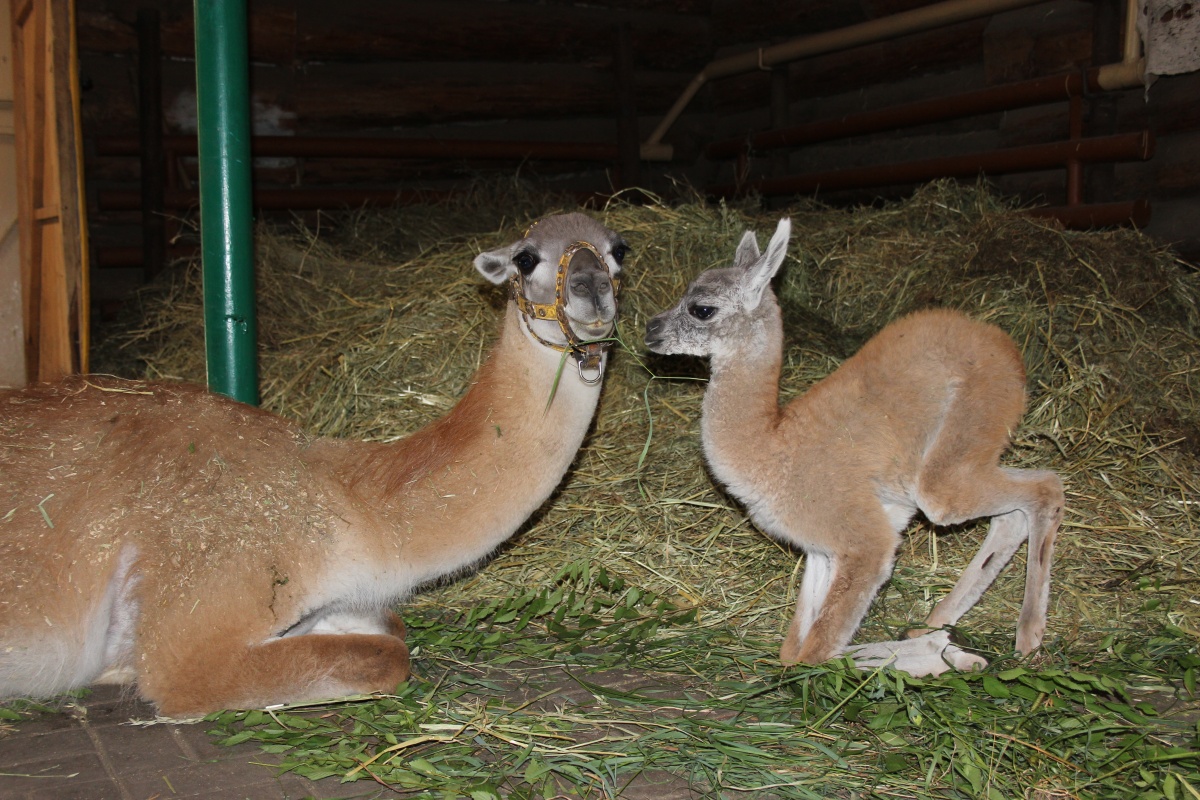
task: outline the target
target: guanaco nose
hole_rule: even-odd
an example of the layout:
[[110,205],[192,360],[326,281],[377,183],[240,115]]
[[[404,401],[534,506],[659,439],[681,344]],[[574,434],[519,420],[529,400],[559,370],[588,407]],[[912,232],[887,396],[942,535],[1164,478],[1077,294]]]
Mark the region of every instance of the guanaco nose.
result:
[[660,316],[656,316],[648,321],[646,329],[646,340],[649,345],[652,341],[656,343],[661,340],[665,322]]
[[611,297],[613,290],[612,281],[607,271],[592,251],[580,248],[571,258],[568,268],[568,287],[572,296],[582,301],[589,301],[598,314],[607,305],[604,301],[606,296]]

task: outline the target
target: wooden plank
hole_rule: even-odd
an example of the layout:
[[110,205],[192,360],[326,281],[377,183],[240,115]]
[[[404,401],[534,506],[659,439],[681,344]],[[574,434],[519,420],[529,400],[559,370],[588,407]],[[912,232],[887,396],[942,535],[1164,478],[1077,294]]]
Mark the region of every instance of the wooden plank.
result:
[[[113,0],[98,8],[91,8],[78,13],[78,50],[85,54],[130,54],[136,52],[137,44],[136,15],[138,9],[148,4],[142,0],[124,2]],[[256,0],[249,9],[248,27],[250,55],[253,60],[290,64],[295,58],[295,10],[288,0]],[[192,0],[158,0],[153,4],[162,16],[162,47],[165,55],[174,58],[193,58],[195,46]]]
[[[707,16],[711,13],[712,0],[588,0],[587,5],[605,9],[611,11],[646,11],[669,12],[686,15]],[[545,0],[513,0],[512,5],[522,4],[527,5],[545,6]]]
[[137,104],[132,78],[136,73],[136,59],[132,51],[125,55],[92,54],[81,56],[80,68],[87,81],[87,88],[81,97],[81,106],[83,129],[88,136],[96,132],[118,131],[128,134],[137,129]]
[[[655,69],[699,69],[706,63],[712,50],[709,20],[705,16],[636,8],[617,12],[605,7],[483,2],[479,0],[440,0],[436,3],[413,0],[362,0],[339,4],[319,0],[257,2],[251,5],[249,27],[251,59],[285,66],[312,61],[464,61],[612,63],[616,25],[626,20],[632,27],[637,65]],[[92,10],[80,16],[80,49],[86,53],[127,53],[136,50],[136,33],[131,12],[117,10],[110,8]],[[162,49],[167,57],[190,58],[195,54],[192,13],[181,13],[174,2],[163,4]]]
[[943,0],[860,0],[863,9],[869,19],[880,18],[934,4]]
[[617,96],[617,121],[618,179],[614,184],[620,188],[637,187],[641,182],[640,138],[638,121],[632,36],[630,25],[622,25],[619,30],[616,54],[615,73]]
[[993,16],[983,39],[983,51],[988,85],[1001,84],[1068,71],[1091,65],[1092,47],[1092,3],[1079,0],[1057,0],[1048,3]]
[[[1150,163],[1151,175],[1144,192],[1153,192],[1156,198],[1181,197],[1200,198],[1200,130],[1160,138],[1154,160]],[[1131,192],[1132,188],[1121,187],[1118,183],[1121,192]]]
[[42,204],[43,138],[37,129],[45,114],[45,47],[40,45],[39,33],[46,27],[41,18],[43,9],[30,0],[13,3],[14,62],[14,108],[21,110],[16,116],[15,134],[17,149],[18,211],[21,260],[21,273],[25,343],[25,374],[30,381],[37,380],[40,357],[38,353],[41,304],[40,300],[42,272],[33,266],[41,262],[42,239],[38,230],[34,210]]
[[[89,54],[82,57],[80,66],[87,77],[88,88],[81,97],[82,129],[88,137],[131,134],[138,129],[139,119],[133,80],[137,67],[135,54],[124,55]],[[162,75],[163,107],[168,133],[195,132],[196,103],[195,98],[195,67],[192,61],[164,60]],[[291,70],[272,65],[251,64],[250,75],[253,98],[264,114],[273,109],[277,120],[287,124],[283,116],[293,111],[293,74]]]
[[11,65],[14,59],[11,10],[11,2],[6,2],[7,8],[0,9],[0,112],[0,386],[17,387],[26,384],[25,348],[19,243],[17,199],[15,132],[16,119],[13,110],[13,85]]
[[[794,101],[806,98],[828,96],[885,83],[897,82],[923,74],[961,68],[980,60],[980,47],[987,20],[974,20],[935,30],[794,62],[790,68],[789,95]],[[714,110],[730,112],[769,104],[769,80],[765,74],[752,73],[712,83],[710,88]]]
[[[37,325],[26,327],[27,338],[36,337],[36,359],[31,374],[42,380],[55,380],[75,371],[69,337],[69,307],[67,301],[64,255],[59,245],[59,233],[61,229],[61,185],[58,179],[59,168],[58,129],[60,121],[57,112],[56,94],[58,87],[56,68],[54,29],[55,8],[46,0],[35,0],[36,17],[30,21],[36,28],[22,31],[29,37],[29,48],[40,53],[31,66],[39,71],[26,74],[25,80],[32,80],[40,97],[35,121],[41,123],[30,133],[40,141],[33,168],[39,172],[37,204],[34,208],[35,227],[33,233],[38,239],[39,260],[29,265],[29,272],[39,272],[38,291],[29,299],[37,305]],[[45,214],[47,207],[56,213]]]
[[[611,72],[572,65],[527,65],[464,63],[450,64],[415,64],[386,62],[366,64],[311,64],[296,80],[297,113],[306,132],[316,133],[354,124],[378,127],[393,125],[416,125],[457,120],[546,119],[615,114],[616,90]],[[667,108],[692,74],[640,72],[637,77],[637,105],[641,109]]]
[[1141,86],[1118,94],[1117,128],[1121,130],[1147,126],[1152,127],[1158,135],[1165,135],[1200,130],[1200,104],[1195,99],[1200,96],[1200,71],[1186,74],[1159,77],[1149,90],[1149,103]]
[[[36,233],[41,239],[42,260],[38,267],[41,273],[39,294],[35,299],[39,304],[39,326],[34,333],[38,336],[36,374],[39,380],[51,381],[79,371],[79,365],[74,357],[71,336],[68,269],[60,242],[60,226],[57,217],[38,226]],[[58,159],[51,158],[46,160],[48,168]]]
[[551,63],[611,65],[616,44],[615,25],[624,21],[630,25],[637,67],[661,70],[698,70],[709,60],[711,49],[709,21],[701,17],[647,12],[616,14],[602,8],[445,0],[437,3],[385,0],[359,0],[352,4],[333,5],[323,0],[300,0],[297,23],[297,56],[301,61],[350,60],[390,61]]
[[17,111],[18,197],[26,346],[26,372],[31,380],[51,380],[87,368],[87,319],[86,232],[83,224],[81,160],[80,149],[71,0],[27,0],[14,6],[14,98]]
[[83,160],[79,98],[79,81],[74,0],[51,0],[54,74],[55,122],[60,214],[58,238],[64,273],[64,291],[57,299],[65,313],[70,372],[87,372],[90,342],[88,265],[87,260],[87,232],[84,208],[85,193],[81,165]]
[[713,10],[713,33],[716,47],[753,43],[773,43],[814,33],[837,29],[866,21],[867,17],[858,2],[849,3],[842,0],[809,0],[805,2],[782,3],[777,0],[715,0]]

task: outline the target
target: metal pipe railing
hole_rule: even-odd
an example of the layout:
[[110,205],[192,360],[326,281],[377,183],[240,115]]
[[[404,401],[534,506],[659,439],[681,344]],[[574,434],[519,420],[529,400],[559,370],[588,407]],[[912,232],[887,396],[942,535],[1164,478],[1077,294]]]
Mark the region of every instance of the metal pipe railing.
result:
[[194,0],[195,20],[202,260],[207,372],[210,389],[251,405],[258,403],[256,325],[252,222],[247,19],[245,0]]
[[1081,229],[1127,225],[1142,228],[1148,223],[1151,211],[1149,201],[1145,198],[1132,201],[1073,205],[1069,206],[1047,206],[1025,209],[1023,212],[1031,216],[1055,219],[1068,228]]
[[724,197],[753,190],[764,195],[807,194],[820,190],[827,191],[911,183],[942,177],[974,177],[980,173],[999,174],[1064,167],[1071,161],[1087,163],[1149,159],[1153,154],[1154,140],[1150,131],[1065,141],[906,162],[826,171],[749,182],[742,184],[732,183],[709,188],[708,194]]
[[673,148],[661,140],[702,86],[710,80],[761,70],[799,59],[860,46],[1036,4],[1044,0],[949,0],[945,2],[907,11],[836,30],[809,35],[772,46],[714,60],[701,70],[680,96],[641,147],[642,158],[646,160],[670,160],[673,156]]

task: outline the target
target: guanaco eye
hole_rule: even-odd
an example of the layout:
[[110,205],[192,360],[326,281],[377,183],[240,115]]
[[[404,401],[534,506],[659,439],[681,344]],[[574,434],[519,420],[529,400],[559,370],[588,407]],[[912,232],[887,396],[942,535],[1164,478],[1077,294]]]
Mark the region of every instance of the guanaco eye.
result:
[[513,262],[523,275],[527,276],[532,272],[539,262],[537,256],[528,251],[522,251],[513,257]]
[[631,249],[627,245],[621,244],[616,246],[612,250],[612,256],[618,265],[622,265],[626,256],[627,256]]
[[699,304],[692,304],[688,306],[688,313],[698,320],[705,321],[711,318],[717,310],[716,307]]

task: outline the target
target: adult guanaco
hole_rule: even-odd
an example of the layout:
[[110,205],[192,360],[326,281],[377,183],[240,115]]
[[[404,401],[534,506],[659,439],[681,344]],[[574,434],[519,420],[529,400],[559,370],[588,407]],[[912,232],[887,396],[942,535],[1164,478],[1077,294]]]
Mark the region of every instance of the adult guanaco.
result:
[[392,689],[410,673],[403,624],[392,608],[421,584],[471,568],[485,559],[546,501],[571,464],[594,415],[617,311],[617,278],[628,247],[622,237],[586,215],[575,213],[544,218],[515,243],[477,256],[474,266],[491,282],[512,287],[499,337],[462,399],[446,415],[402,440],[386,444],[313,437],[288,420],[188,385],[85,376],[0,394],[0,696],[47,696],[94,682],[136,683],[138,692],[169,717]]

